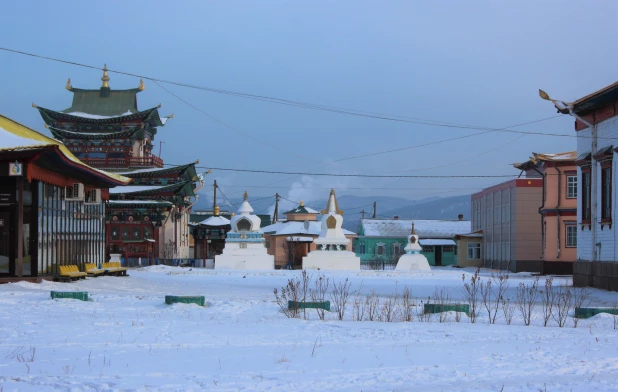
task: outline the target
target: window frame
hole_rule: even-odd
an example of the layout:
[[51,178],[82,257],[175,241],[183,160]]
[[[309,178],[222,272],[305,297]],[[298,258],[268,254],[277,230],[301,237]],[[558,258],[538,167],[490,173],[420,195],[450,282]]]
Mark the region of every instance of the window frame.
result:
[[570,174],[566,174],[566,192],[565,190],[566,199],[577,199],[578,185],[578,181],[577,174],[572,174],[568,173]]
[[479,242],[468,242],[467,247],[467,260],[481,260],[481,243]]
[[[565,225],[565,247],[568,248],[577,248],[577,225],[574,223],[568,223],[566,224]],[[570,236],[569,235],[569,231],[574,231],[574,245],[573,243],[569,244],[569,240]]]
[[581,215],[582,223],[590,223],[591,219],[591,172],[590,168],[585,168],[587,169],[582,169],[581,178],[582,187],[581,192],[582,192],[581,203]]
[[612,218],[612,167],[611,162],[602,165],[601,168],[601,222],[611,222]]

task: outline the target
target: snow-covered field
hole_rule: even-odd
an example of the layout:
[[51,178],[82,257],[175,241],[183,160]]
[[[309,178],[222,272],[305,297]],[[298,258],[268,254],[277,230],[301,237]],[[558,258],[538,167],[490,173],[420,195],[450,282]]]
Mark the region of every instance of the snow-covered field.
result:
[[[273,288],[281,288],[290,277],[301,275],[299,271],[248,272],[226,272],[158,266],[130,271],[130,277],[103,277],[72,283],[20,283],[0,285],[0,390],[4,392],[16,390],[47,391],[56,390],[79,391],[83,390],[332,391],[618,391],[618,342],[613,317],[605,314],[581,321],[576,329],[569,317],[567,327],[543,327],[539,308],[531,326],[525,326],[517,311],[512,324],[507,326],[501,314],[496,324],[490,326],[484,314],[475,325],[465,316],[457,323],[452,313],[450,321],[441,324],[438,320],[405,322],[350,322],[351,305],[343,321],[336,320],[336,312],[328,313],[326,321],[320,321],[313,310],[310,320],[287,319],[274,301]],[[374,271],[326,273],[334,280],[350,279],[353,290],[361,289],[364,296],[374,290],[380,296],[387,296],[408,287],[416,299],[425,299],[433,294],[436,287],[446,287],[457,302],[462,302],[462,274],[471,275],[472,271],[449,268],[434,268],[431,272],[411,273]],[[193,305],[163,305],[165,295],[204,295],[210,306],[204,308]],[[89,292],[90,301],[50,300],[50,290],[83,290]],[[592,290],[592,305],[612,307],[618,299],[618,294]],[[532,278],[525,273],[510,276],[510,297],[519,282],[531,282]],[[555,279],[554,284],[564,284],[567,280]]]

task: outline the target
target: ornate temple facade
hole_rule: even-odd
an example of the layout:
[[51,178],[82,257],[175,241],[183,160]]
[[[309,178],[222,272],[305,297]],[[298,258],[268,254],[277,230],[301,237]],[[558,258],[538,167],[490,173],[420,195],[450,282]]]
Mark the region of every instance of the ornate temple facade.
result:
[[189,224],[190,211],[197,198],[196,192],[203,184],[202,178],[197,174],[194,163],[165,168],[162,159],[153,153],[153,145],[158,128],[164,126],[173,115],[161,116],[159,112],[161,105],[141,111],[137,105],[137,94],[146,89],[142,80],[136,89],[112,90],[109,85],[110,78],[106,66],[103,71],[102,84],[99,89],[82,89],[73,87],[69,78],[65,88],[74,94],[72,104],[68,109],[57,111],[33,105],[39,112],[51,134],[60,141],[79,159],[90,166],[110,172],[115,172],[132,179],[130,184],[112,189],[106,210],[106,254],[120,253],[129,265],[150,264],[156,259],[180,259],[189,257]]

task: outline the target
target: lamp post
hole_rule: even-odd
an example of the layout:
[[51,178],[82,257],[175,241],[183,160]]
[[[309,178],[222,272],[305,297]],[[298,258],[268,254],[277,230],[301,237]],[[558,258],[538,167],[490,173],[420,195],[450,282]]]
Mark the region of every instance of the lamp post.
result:
[[591,165],[590,188],[591,209],[590,214],[591,227],[590,225],[592,245],[591,261],[597,261],[597,243],[596,239],[597,225],[597,191],[596,187],[597,183],[597,176],[596,161],[594,157],[598,149],[597,126],[594,124],[586,120],[574,112],[574,103],[552,99],[545,91],[539,89],[539,96],[543,99],[552,102],[557,109],[561,111],[568,111],[569,114],[587,126],[591,129]]

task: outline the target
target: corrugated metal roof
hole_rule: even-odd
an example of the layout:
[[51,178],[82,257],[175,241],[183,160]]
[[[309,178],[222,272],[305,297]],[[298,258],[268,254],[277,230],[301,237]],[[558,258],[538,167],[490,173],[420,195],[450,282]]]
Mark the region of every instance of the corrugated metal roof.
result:
[[471,230],[471,222],[464,220],[459,221],[439,220],[430,220],[390,219],[362,219],[361,222],[364,236],[371,237],[407,238],[411,231],[412,223],[414,223],[416,234],[421,238],[446,238],[453,239],[457,234],[464,233],[469,233]]

